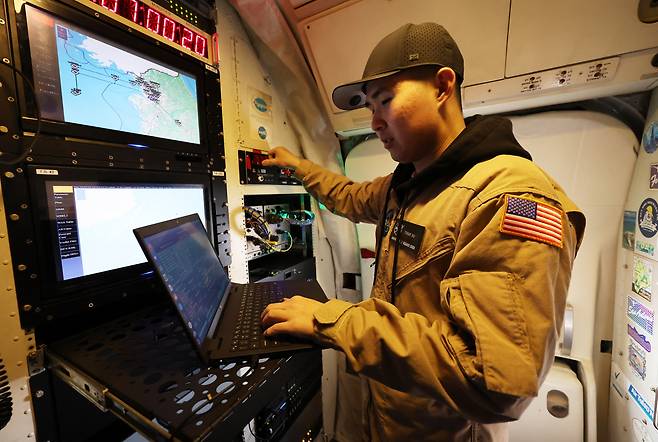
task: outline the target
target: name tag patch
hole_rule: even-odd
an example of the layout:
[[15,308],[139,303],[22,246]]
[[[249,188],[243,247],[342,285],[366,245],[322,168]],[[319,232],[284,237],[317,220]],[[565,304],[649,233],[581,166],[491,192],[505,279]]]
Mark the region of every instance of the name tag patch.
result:
[[408,250],[415,255],[417,255],[420,249],[425,230],[425,226],[418,225],[407,221],[403,221],[394,226],[394,228],[390,238],[392,242],[398,242],[398,236],[400,237],[399,246]]

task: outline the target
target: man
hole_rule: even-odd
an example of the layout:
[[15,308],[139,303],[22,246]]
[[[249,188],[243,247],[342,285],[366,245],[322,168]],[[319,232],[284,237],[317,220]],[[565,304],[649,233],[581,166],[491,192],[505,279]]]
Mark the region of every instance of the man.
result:
[[562,322],[572,264],[583,234],[585,217],[554,181],[534,163],[514,137],[508,119],[477,116],[464,121],[459,97],[464,63],[456,43],[440,25],[429,23],[404,26],[384,38],[373,50],[361,80],[338,87],[333,94],[334,103],[345,110],[365,106],[372,112],[372,128],[398,165],[394,173],[367,183],[355,183],[296,156],[283,148],[273,148],[267,164],[294,168],[308,191],[335,212],[356,221],[377,223],[377,264],[371,299],[355,305],[335,299],[323,304],[299,296],[268,307],[261,316],[267,335],[286,333],[310,339],[343,352],[353,369],[361,375],[366,385],[363,440],[406,441],[428,440],[491,441],[507,440],[506,422],[518,418],[536,393],[553,361],[555,345]]

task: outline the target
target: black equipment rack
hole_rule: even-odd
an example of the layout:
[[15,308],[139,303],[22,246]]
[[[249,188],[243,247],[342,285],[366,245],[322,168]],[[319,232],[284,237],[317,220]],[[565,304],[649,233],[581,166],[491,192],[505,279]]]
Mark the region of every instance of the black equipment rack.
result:
[[110,411],[141,433],[154,440],[207,441],[221,440],[228,441],[239,438],[243,430],[265,405],[278,395],[291,377],[304,373],[321,373],[321,356],[319,350],[306,351],[280,358],[261,358],[230,360],[213,367],[205,367],[193,349],[174,311],[168,306],[161,305],[144,309],[51,344],[46,348],[46,356],[51,372],[76,390],[103,411]]

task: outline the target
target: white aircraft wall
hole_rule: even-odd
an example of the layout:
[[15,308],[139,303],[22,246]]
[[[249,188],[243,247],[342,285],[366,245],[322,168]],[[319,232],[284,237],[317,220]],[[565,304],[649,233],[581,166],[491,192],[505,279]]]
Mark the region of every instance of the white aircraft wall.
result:
[[[643,136],[643,140],[624,207],[628,216],[623,223],[618,221],[616,276],[616,293],[614,305],[614,341],[609,389],[609,411],[608,420],[609,440],[616,442],[658,442],[658,430],[656,419],[658,372],[656,368],[656,335],[652,327],[655,309],[658,305],[655,294],[658,286],[657,278],[650,276],[656,274],[656,255],[649,252],[655,245],[656,237],[651,237],[644,228],[648,211],[639,209],[645,200],[656,198],[656,190],[651,182],[652,170],[656,166],[655,139],[655,127],[658,122],[658,89],[654,89],[647,114]],[[643,222],[641,230],[638,220]]]

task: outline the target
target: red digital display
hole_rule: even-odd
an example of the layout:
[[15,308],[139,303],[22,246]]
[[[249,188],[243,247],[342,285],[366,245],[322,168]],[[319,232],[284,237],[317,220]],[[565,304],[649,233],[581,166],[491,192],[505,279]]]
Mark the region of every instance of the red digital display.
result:
[[102,7],[127,19],[148,30],[205,58],[208,58],[208,42],[206,37],[193,31],[180,23],[138,0],[89,0]]

